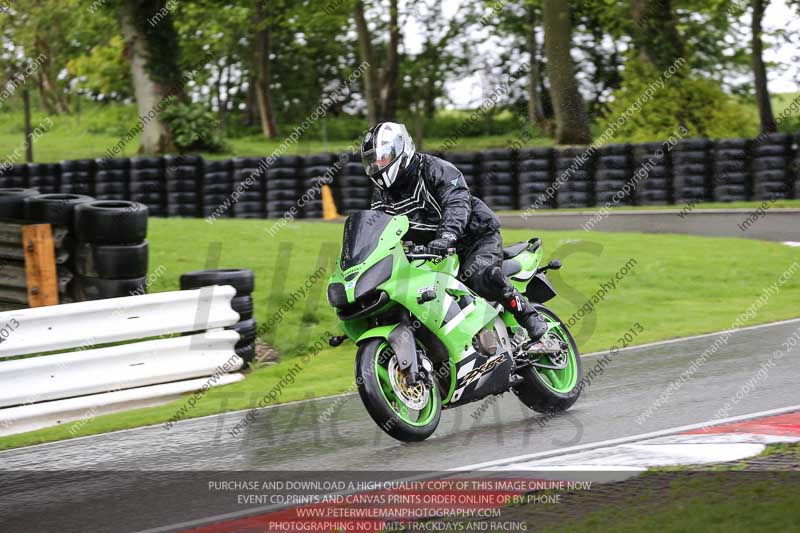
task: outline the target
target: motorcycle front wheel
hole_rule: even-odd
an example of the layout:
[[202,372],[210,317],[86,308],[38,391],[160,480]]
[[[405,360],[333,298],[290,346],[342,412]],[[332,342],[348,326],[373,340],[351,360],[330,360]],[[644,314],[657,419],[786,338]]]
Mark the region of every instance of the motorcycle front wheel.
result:
[[435,431],[441,416],[442,405],[436,385],[427,386],[420,383],[413,387],[406,386],[404,379],[405,373],[399,368],[395,354],[385,339],[372,339],[361,344],[356,355],[355,370],[360,398],[369,414],[380,428],[395,439],[405,442],[412,442],[425,440]]

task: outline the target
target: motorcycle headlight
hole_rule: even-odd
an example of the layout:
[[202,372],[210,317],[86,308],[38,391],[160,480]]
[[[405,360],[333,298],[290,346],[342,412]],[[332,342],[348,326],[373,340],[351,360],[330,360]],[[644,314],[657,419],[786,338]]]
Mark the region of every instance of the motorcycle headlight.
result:
[[356,299],[371,291],[386,281],[391,277],[393,265],[393,259],[391,255],[386,257],[371,267],[359,277],[356,283],[355,294]]
[[327,290],[327,295],[329,303],[332,307],[341,307],[347,304],[347,300],[345,288],[342,283],[330,283]]

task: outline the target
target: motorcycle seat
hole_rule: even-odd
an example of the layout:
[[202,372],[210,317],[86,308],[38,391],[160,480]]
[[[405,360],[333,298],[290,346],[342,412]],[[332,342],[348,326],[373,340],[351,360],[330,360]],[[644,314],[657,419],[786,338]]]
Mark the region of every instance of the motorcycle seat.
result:
[[504,260],[502,264],[502,270],[506,277],[510,277],[516,274],[522,270],[522,264],[517,260],[512,258]]
[[503,259],[510,259],[516,257],[526,250],[535,251],[540,246],[541,242],[537,237],[529,241],[525,241],[513,244],[507,247],[503,248]]

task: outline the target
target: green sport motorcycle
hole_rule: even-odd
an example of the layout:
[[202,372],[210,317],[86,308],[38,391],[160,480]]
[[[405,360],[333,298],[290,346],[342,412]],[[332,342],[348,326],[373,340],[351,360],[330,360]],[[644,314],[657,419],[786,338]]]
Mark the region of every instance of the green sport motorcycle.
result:
[[527,407],[539,412],[566,411],[580,397],[581,361],[576,343],[563,322],[542,303],[557,295],[544,272],[562,267],[558,259],[540,267],[543,255],[539,238],[504,248],[503,271],[548,322],[549,330],[539,342],[531,342],[526,332],[500,304],[480,298],[458,279],[459,259],[451,249],[445,257],[431,253],[426,247],[402,242],[410,224],[406,216],[391,216],[379,211],[362,211],[349,216],[345,224],[341,255],[326,291],[330,305],[335,308],[345,335],[330,338],[330,345],[340,345],[347,337],[358,345],[355,368],[359,394],[369,414],[386,433],[401,441],[421,441],[435,432],[443,409],[458,406],[512,390]]

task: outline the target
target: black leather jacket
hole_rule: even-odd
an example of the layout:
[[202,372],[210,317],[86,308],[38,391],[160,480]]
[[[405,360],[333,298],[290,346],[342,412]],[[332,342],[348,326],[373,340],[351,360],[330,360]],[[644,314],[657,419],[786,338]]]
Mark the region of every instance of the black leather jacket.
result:
[[373,193],[371,209],[379,210],[391,215],[405,215],[409,217],[410,229],[405,238],[419,244],[425,244],[447,232],[456,236],[458,250],[464,250],[481,237],[499,231],[499,220],[483,201],[471,195],[461,172],[449,162],[429,154],[417,153],[414,160],[387,192],[376,188]]

